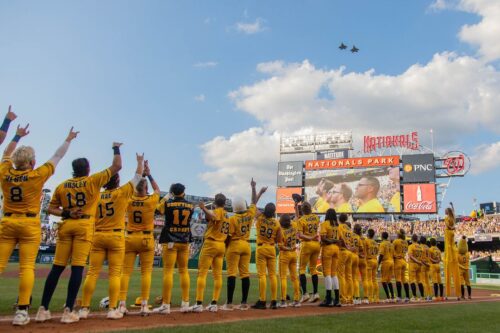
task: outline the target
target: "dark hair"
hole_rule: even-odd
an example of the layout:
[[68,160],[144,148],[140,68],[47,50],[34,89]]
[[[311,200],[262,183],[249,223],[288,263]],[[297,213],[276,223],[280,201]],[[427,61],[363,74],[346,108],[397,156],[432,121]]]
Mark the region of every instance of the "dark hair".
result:
[[312,211],[311,204],[307,202],[304,202],[301,207],[302,213],[305,215],[311,214]]
[[430,238],[430,245],[432,246],[436,246],[437,242],[435,238]]
[[420,236],[419,243],[422,244],[426,244],[427,241],[425,236]]
[[215,195],[215,206],[218,207],[224,207],[226,202],[226,198],[224,194],[220,193],[219,193]]
[[347,184],[343,183],[341,184],[341,188],[340,190],[342,195],[346,201],[350,200],[352,196],[353,192],[352,190]]
[[328,180],[325,180],[324,184],[324,188],[325,192],[328,192],[332,187],[333,189],[334,183]]
[[271,218],[275,216],[276,206],[272,203],[267,203],[264,208],[263,215],[267,218]]
[[175,183],[171,185],[169,192],[176,196],[181,196],[183,193],[184,195],[185,187],[183,184],[178,183]]
[[362,231],[362,228],[360,224],[356,223],[353,228],[354,233],[358,235],[361,235]]
[[325,216],[325,221],[329,221],[332,226],[336,225],[337,223],[337,215],[335,209],[330,208],[330,209],[327,210]]
[[107,190],[111,190],[116,188],[119,186],[119,182],[120,178],[118,173],[114,175],[113,175],[107,183],[102,186]]
[[383,240],[387,240],[389,236],[388,232],[384,231],[385,232],[382,232],[381,236]]
[[291,219],[289,215],[287,214],[283,214],[280,218],[280,224],[282,227],[287,228],[289,227],[291,223]]
[[398,236],[399,238],[404,240],[405,238],[406,240],[406,234],[405,230],[401,228],[399,231]]
[[147,185],[147,180],[144,178],[142,178],[137,184],[135,188],[138,193],[143,187],[146,182]]
[[418,239],[418,235],[417,234],[413,234],[412,237],[412,239],[411,239],[413,243],[417,243],[419,238]]
[[371,185],[376,189],[376,192],[378,192],[380,188],[380,184],[379,180],[375,177],[371,176],[367,176],[366,179],[370,184]]
[[340,214],[338,218],[339,220],[339,222],[344,223],[348,220],[348,218],[347,214],[343,213],[341,214]]
[[370,229],[372,228],[368,229],[367,234],[370,239],[371,239],[375,236],[375,232],[374,229]]
[[90,171],[89,167],[89,163],[87,159],[85,158],[78,158],[72,161],[73,177],[81,177],[88,176]]
[[345,222],[346,225],[350,228],[351,228],[351,223],[349,222]]

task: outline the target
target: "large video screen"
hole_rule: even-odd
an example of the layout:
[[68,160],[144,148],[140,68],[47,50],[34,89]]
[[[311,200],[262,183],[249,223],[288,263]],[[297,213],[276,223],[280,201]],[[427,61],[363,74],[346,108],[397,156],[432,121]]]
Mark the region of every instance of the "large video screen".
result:
[[401,211],[400,175],[399,166],[384,166],[377,167],[342,169],[332,169],[306,170],[305,177],[305,195],[306,199],[312,206],[315,213],[325,213],[327,209],[333,208],[339,213],[392,213]]

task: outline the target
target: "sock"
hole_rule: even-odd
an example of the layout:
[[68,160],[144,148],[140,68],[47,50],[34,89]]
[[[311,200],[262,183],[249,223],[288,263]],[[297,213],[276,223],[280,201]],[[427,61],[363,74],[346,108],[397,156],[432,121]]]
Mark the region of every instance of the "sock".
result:
[[307,294],[307,282],[306,275],[304,274],[300,274],[299,278],[302,291],[303,294]]
[[402,297],[402,286],[401,282],[397,281],[396,284],[397,293],[397,297],[400,298]]
[[248,293],[249,295],[250,282],[250,278],[248,277],[241,279],[242,285],[242,303],[247,303]]
[[410,288],[409,283],[404,283],[404,287],[406,298],[408,298],[409,300],[410,296]]
[[433,284],[434,292],[434,296],[437,297],[438,297],[438,293],[439,287],[437,283],[435,283]]
[[418,287],[421,297],[425,297],[424,288],[423,284],[421,282],[420,284],[419,282]]
[[390,298],[389,293],[388,287],[386,282],[382,282],[382,284],[384,291],[386,295],[387,300],[388,299]]
[[443,297],[444,293],[444,286],[443,284],[439,284],[439,287],[440,297]]
[[51,270],[46,280],[43,293],[41,304],[47,311],[49,308],[49,304],[54,292],[56,288],[61,274],[64,270],[66,266],[53,265]]
[[20,305],[22,306],[17,306],[17,309],[20,310],[28,310],[29,306],[30,305]]
[[340,297],[339,290],[340,289],[335,289],[334,292],[335,297],[334,302],[336,304],[340,303],[339,302]]
[[66,302],[66,306],[72,311],[75,304],[76,298],[77,297],[82,280],[84,266],[71,266],[71,274],[70,279],[68,284],[68,288]]
[[217,303],[217,301],[216,300],[212,300],[211,305],[216,305]]
[[334,290],[338,290],[339,288],[339,281],[337,276],[333,276],[335,277],[332,277],[332,287]]
[[413,297],[417,298],[415,297],[417,297],[416,290],[416,285],[415,283],[411,283],[411,289]]
[[236,281],[236,277],[234,276],[230,276],[228,277],[227,278],[227,304],[232,304]]
[[392,298],[394,298],[394,292],[392,283],[389,282],[388,285],[390,291],[391,297]]
[[326,276],[324,279],[325,288],[328,292],[329,289],[331,292],[332,288],[332,278],[330,276]]
[[465,296],[465,290],[464,285],[461,285],[461,297],[464,298]]
[[196,304],[198,305],[202,305],[202,302],[201,301],[197,301]]
[[330,303],[332,298],[332,291],[330,290],[326,290],[326,296],[325,301],[328,303]]
[[470,285],[468,285],[467,288],[468,296],[471,297],[471,294],[472,290]]
[[317,294],[318,292],[318,275],[316,274],[314,275],[312,275],[312,279],[313,287],[314,294]]

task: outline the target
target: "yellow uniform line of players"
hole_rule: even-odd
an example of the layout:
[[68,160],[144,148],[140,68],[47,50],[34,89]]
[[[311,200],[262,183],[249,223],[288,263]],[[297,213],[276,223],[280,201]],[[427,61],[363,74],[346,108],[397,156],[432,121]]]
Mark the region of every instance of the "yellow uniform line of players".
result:
[[[49,305],[61,275],[67,265],[72,267],[61,323],[73,323],[88,317],[91,300],[102,265],[107,259],[109,270],[109,319],[120,319],[128,312],[126,305],[129,282],[137,256],[140,260],[141,280],[141,315],[150,315],[149,300],[154,254],[154,215],[157,210],[166,217],[160,237],[163,251],[163,281],[162,304],[151,312],[162,314],[170,313],[174,268],[177,264],[182,293],[181,312],[217,311],[222,284],[222,271],[224,256],[227,263],[227,300],[222,310],[248,310],[249,270],[251,251],[249,240],[251,228],[255,225],[257,237],[256,259],[259,285],[259,299],[251,308],[266,309],[267,279],[271,290],[271,309],[290,306],[297,307],[308,301],[313,303],[319,300],[317,262],[320,254],[326,294],[320,306],[329,307],[379,302],[377,271],[381,269],[381,283],[388,301],[402,300],[402,286],[409,301],[411,286],[412,299],[416,301],[418,287],[421,297],[429,299],[432,295],[430,278],[433,284],[435,300],[444,295],[440,274],[441,254],[433,239],[429,250],[424,237],[419,241],[415,234],[409,247],[403,231],[392,244],[384,231],[380,247],[374,239],[375,233],[371,228],[364,238],[360,225],[356,224],[352,230],[345,213],[337,217],[335,210],[328,209],[323,224],[307,202],[295,205],[295,220],[284,214],[277,221],[275,204],[268,203],[261,214],[255,207],[267,187],[256,190],[256,182],[251,181],[252,197],[250,206],[241,198],[233,198],[234,215],[229,218],[225,210],[226,197],[222,194],[215,195],[214,210],[207,209],[203,203],[198,203],[206,216],[208,224],[199,258],[195,305],[189,306],[189,284],[188,264],[191,235],[190,223],[194,205],[184,199],[185,187],[179,183],[171,185],[169,195],[160,201],[160,190],[143,155],[137,154],[137,168],[131,180],[121,186],[118,173],[122,167],[119,143],[112,143],[113,156],[112,165],[100,172],[90,175],[90,163],[85,157],[72,161],[73,176],[58,185],[47,209],[51,215],[60,216],[54,263],[45,283],[42,299],[35,320],[40,323],[51,319]],[[35,262],[40,242],[40,195],[44,184],[55,171],[57,165],[79,133],[71,129],[64,142],[46,163],[36,168],[34,148],[17,145],[21,138],[29,134],[28,127],[18,127],[14,137],[5,150],[0,167],[0,182],[4,196],[4,216],[0,223],[0,273],[4,270],[15,246],[19,246],[20,268],[19,298],[13,325],[27,325],[30,320],[28,313],[34,281]],[[466,246],[454,247],[454,218],[447,210],[445,243],[447,279],[462,280],[461,294],[464,298],[464,284],[471,294],[468,272],[469,259]],[[208,269],[212,270],[214,284],[211,303],[204,309],[203,302]],[[74,308],[87,260],[90,255],[90,266],[84,283],[81,309],[77,313]],[[10,108],[0,129],[0,144],[5,138],[9,125],[16,117]],[[237,274],[242,281],[242,302],[237,307],[232,306]],[[287,278],[289,274],[293,289],[293,301],[287,304]],[[313,294],[307,292],[307,271],[311,275]],[[281,291],[278,299],[277,262]],[[394,276],[396,281],[397,299],[391,282]],[[455,283],[457,298],[460,291],[460,284]],[[154,193],[148,194],[148,179]],[[296,250],[298,243],[301,248],[298,257]],[[363,292],[363,299],[360,292],[360,281]]]

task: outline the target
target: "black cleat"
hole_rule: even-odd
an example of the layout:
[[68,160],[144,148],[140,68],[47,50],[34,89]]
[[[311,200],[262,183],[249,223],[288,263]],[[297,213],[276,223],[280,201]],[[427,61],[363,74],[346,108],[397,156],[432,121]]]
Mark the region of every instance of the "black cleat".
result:
[[258,300],[255,304],[250,307],[254,309],[259,309],[263,310],[267,309],[266,304],[266,302]]
[[272,300],[274,301],[271,301],[270,308],[271,309],[277,309],[277,304],[276,300]]

